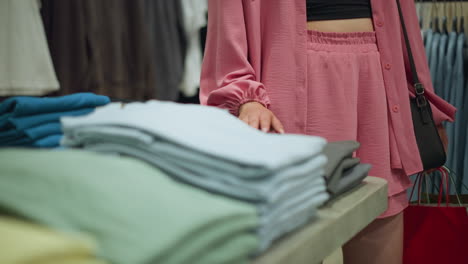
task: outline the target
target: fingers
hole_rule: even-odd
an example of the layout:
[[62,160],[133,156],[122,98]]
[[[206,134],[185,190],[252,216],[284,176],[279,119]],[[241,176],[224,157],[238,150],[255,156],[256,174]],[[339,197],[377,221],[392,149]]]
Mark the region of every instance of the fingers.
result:
[[243,115],[239,117],[239,119],[248,125],[256,129],[259,129],[260,123],[260,119],[258,116],[257,118],[255,114],[246,114],[248,115]]
[[243,115],[239,117],[240,120],[247,124],[249,124],[249,119],[247,115]]
[[285,133],[284,128],[280,121],[273,115],[272,116],[272,126],[275,131],[281,134],[284,134]]
[[240,114],[239,119],[250,126],[255,129],[259,129],[266,133],[271,132],[276,132],[281,134],[285,134],[284,128],[280,121],[276,118],[274,114],[263,106],[257,103],[256,104],[252,103],[247,103],[242,105],[240,109]]
[[264,132],[266,133],[270,131],[271,125],[271,115],[265,114],[263,114],[260,118],[260,129]]
[[252,115],[248,117],[248,122],[249,126],[250,126],[255,129],[259,129],[260,121],[260,119],[258,115]]

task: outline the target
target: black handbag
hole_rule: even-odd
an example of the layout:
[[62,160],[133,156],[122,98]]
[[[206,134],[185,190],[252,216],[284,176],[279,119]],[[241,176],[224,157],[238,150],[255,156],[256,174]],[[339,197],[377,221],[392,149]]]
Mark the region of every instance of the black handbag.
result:
[[431,106],[425,95],[425,89],[422,83],[420,83],[416,68],[406,27],[400,3],[400,0],[396,0],[407,50],[411,70],[416,94],[415,98],[410,98],[410,102],[413,122],[414,131],[418,147],[424,170],[429,170],[441,167],[446,163],[447,156],[436,126],[433,117]]

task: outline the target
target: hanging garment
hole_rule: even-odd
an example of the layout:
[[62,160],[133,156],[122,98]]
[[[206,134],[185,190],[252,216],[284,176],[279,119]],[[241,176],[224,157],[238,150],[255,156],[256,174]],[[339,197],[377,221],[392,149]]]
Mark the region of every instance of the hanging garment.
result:
[[150,46],[145,19],[145,9],[144,0],[127,1],[123,0],[104,0],[98,1],[90,0],[72,1],[50,0],[42,0],[42,15],[54,64],[61,87],[60,94],[62,95],[79,92],[92,92],[120,99],[142,99],[155,98],[155,73],[153,55],[154,48]]
[[425,47],[426,55],[429,65],[431,64],[432,54],[432,48],[433,42],[434,32],[432,29],[428,29],[426,32],[426,36]]
[[105,262],[97,259],[94,255],[97,247],[95,241],[89,237],[77,232],[75,234],[58,232],[36,224],[26,222],[13,218],[4,216],[0,216],[0,247],[2,251],[0,255],[0,263],[9,264],[104,264]]
[[38,0],[26,0],[22,1],[6,0],[1,0],[0,6],[0,96],[10,96],[21,95],[40,96],[50,93],[59,89],[59,86],[52,63],[39,10]]
[[448,42],[447,47],[447,54],[445,58],[444,67],[444,76],[447,76],[444,81],[444,93],[443,98],[448,101],[448,102],[453,103],[451,96],[451,93],[453,89],[451,89],[453,79],[448,76],[452,76],[455,59],[456,46],[457,38],[457,33],[452,31],[449,34]]
[[208,10],[207,0],[181,0],[183,13],[184,29],[187,41],[187,53],[185,59],[185,66],[184,75],[180,87],[181,92],[188,97],[196,95],[200,84],[200,80],[202,61],[202,53],[200,37],[200,30],[207,25],[206,14]]
[[444,85],[445,83],[444,66],[445,58],[447,54],[448,34],[446,33],[442,33],[440,39],[439,44],[438,55],[437,53],[438,58],[437,61],[438,61],[436,69],[433,77],[434,79],[434,87],[436,94],[442,97],[443,97],[443,92],[445,89]]
[[449,159],[449,167],[457,173],[457,190],[459,194],[462,190],[463,172],[464,163],[463,162],[466,128],[463,127],[463,120],[466,113],[466,108],[464,105],[465,94],[467,91],[465,91],[464,60],[464,48],[466,43],[466,37],[464,33],[459,33],[458,35],[455,60],[456,60],[452,77],[453,81],[452,89],[454,90],[455,98],[453,102],[454,106],[460,109],[456,117],[455,122],[453,125],[453,133],[447,136],[454,138],[450,141],[449,150],[451,146],[452,148],[450,153],[451,157],[451,163]]
[[83,232],[94,236],[98,244],[97,256],[116,264],[137,264],[156,263],[179,264],[191,263],[204,264],[231,263],[247,263],[250,254],[258,248],[257,238],[252,231],[259,225],[253,206],[199,190],[173,180],[156,169],[134,159],[99,155],[83,151],[51,151],[1,150],[0,155],[0,207],[30,219],[65,232]]
[[[250,202],[256,205],[261,224],[258,231],[260,242],[260,251],[265,250],[274,240],[315,216],[315,209],[328,199],[323,173],[326,158],[321,153],[326,142],[322,138],[307,136],[266,134],[250,127],[225,111],[211,107],[192,105],[182,105],[166,102],[153,101],[144,104],[112,105],[102,108],[85,118],[62,118],[63,128],[66,136],[62,143],[69,147],[83,147],[89,150],[107,153],[117,153],[137,158],[155,166],[174,178],[209,191]],[[251,148],[251,142],[255,142],[256,148]],[[193,129],[182,129],[182,125]]]
[[[447,54],[445,58],[444,68],[444,76],[446,76],[444,85],[443,98],[449,102],[449,103],[454,104],[455,100],[455,93],[453,76],[455,71],[455,66],[457,50],[457,46],[458,34],[452,30],[449,34],[447,50]],[[452,170],[452,160],[453,152],[454,140],[453,136],[455,127],[454,123],[446,123],[445,126],[448,137],[447,160],[446,165]]]
[[[439,32],[434,32],[432,38],[432,45],[430,45],[430,50],[431,48],[430,54],[429,65],[432,81],[435,85],[436,78],[437,76],[438,62],[439,64],[438,58],[439,60],[439,48],[441,37],[441,33]],[[435,91],[438,88],[434,87]]]
[[179,86],[184,74],[184,60],[187,47],[183,25],[183,12],[180,0],[145,0],[145,6],[146,24],[149,30],[150,45],[154,52],[150,57],[155,67],[155,98],[160,100],[177,101],[179,92]]
[[[463,99],[458,96],[464,91],[462,91],[464,83],[463,78],[464,71],[463,70],[463,46],[465,37],[463,33],[459,33],[454,39],[453,44],[454,49],[453,54],[453,63],[451,75],[449,75],[451,79],[449,89],[449,102],[455,106],[458,104],[460,106]],[[456,171],[455,145],[457,145],[457,141],[455,137],[456,132],[457,122],[447,125],[447,133],[449,138],[448,155],[448,159],[447,164],[449,168]],[[458,115],[455,117],[459,119],[461,115]]]
[[[465,114],[462,119],[464,130],[465,128],[465,134],[464,132],[465,138],[465,144],[463,155],[462,154],[464,167],[463,172],[463,176],[462,174],[463,179],[462,181],[464,186],[468,186],[468,134],[468,116]],[[467,112],[468,112],[468,81],[466,82],[465,91],[465,96],[464,103],[465,113]],[[468,194],[468,189],[467,191],[464,187],[463,192],[464,190],[463,194]]]

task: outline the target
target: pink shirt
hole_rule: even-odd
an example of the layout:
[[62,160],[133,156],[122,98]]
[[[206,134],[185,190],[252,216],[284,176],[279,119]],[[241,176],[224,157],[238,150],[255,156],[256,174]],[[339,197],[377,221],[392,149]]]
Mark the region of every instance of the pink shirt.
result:
[[[238,115],[239,106],[246,102],[257,101],[269,108],[281,120],[287,133],[305,134],[306,120],[305,114],[307,69],[307,33],[306,0],[209,0],[209,30],[201,80],[201,93],[200,97],[202,104],[228,109],[233,115]],[[404,168],[407,174],[412,174],[423,170],[413,129],[409,99],[410,95],[413,91],[407,57],[397,9],[396,0],[371,0],[374,24],[379,48],[390,116],[390,144],[393,152],[400,155],[392,155],[392,167],[397,168]],[[437,124],[445,120],[454,121],[455,108],[434,94],[413,0],[401,0],[401,2],[420,79],[427,89],[427,95],[433,107],[434,117]]]

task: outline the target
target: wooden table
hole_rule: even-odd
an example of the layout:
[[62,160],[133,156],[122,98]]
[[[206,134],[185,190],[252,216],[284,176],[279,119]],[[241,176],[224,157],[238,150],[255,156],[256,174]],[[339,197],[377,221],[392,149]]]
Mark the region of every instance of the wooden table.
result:
[[348,241],[369,224],[378,216],[386,210],[387,206],[387,184],[385,180],[373,177],[368,177],[361,186],[339,197],[318,211],[318,218],[304,227],[288,235],[274,244],[272,248],[254,261],[253,264],[315,264],[320,263],[329,256],[338,250]]

